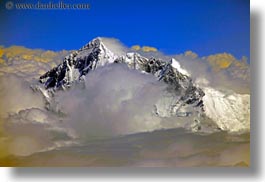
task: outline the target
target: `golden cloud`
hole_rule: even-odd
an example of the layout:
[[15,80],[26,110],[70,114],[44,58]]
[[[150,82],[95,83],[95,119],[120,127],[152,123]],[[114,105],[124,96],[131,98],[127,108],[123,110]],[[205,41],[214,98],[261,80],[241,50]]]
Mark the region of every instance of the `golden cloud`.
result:
[[51,69],[51,68],[56,66],[65,56],[69,54],[69,51],[64,51],[66,50],[56,52],[48,50],[49,51],[38,49],[29,49],[22,46],[13,46],[5,48],[6,47],[0,46],[0,76],[11,73],[14,73],[19,76],[27,76],[28,79],[32,78],[36,78],[41,74],[42,74],[46,71]]
[[22,46],[12,46],[7,48],[1,47],[0,48],[0,63],[4,63],[3,59],[4,60],[8,61],[9,60],[13,60],[18,61],[22,60],[27,61],[31,61],[42,62],[47,63],[52,61],[61,54],[65,51],[56,52],[48,50],[49,51],[44,51],[40,49],[29,49]]
[[130,48],[136,51],[138,51],[142,48],[138,45],[135,45]]
[[244,55],[241,59],[241,60],[236,59],[234,56],[228,53],[221,53],[219,54],[211,55],[206,58],[206,59],[211,66],[212,66],[213,70],[217,71],[220,70],[230,68],[231,66],[236,67],[241,70],[249,68],[249,66],[247,62],[247,59]]
[[4,53],[3,49],[2,48],[1,46],[0,51],[0,64],[4,64],[5,62],[2,58],[2,57]]
[[142,49],[142,51],[147,52],[157,52],[158,50],[154,47],[147,46],[143,46]]
[[3,56],[4,52],[2,48],[0,50],[0,58]]
[[186,56],[192,57],[194,59],[198,57],[198,55],[196,53],[189,50],[190,51],[187,51],[183,54]]
[[221,53],[219,54],[211,55],[207,57],[207,60],[211,66],[212,66],[214,70],[225,69],[229,67],[232,63],[236,61],[236,59],[233,55],[226,53]]
[[135,45],[130,48],[136,51],[151,52],[157,52],[158,51],[157,48],[149,46],[142,46],[142,47],[138,45]]

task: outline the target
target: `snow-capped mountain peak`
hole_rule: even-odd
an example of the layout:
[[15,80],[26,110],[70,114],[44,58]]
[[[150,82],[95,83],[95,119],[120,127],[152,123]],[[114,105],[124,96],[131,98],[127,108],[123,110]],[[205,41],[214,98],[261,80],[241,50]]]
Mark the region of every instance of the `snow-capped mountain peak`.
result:
[[94,39],[87,44],[78,51],[78,56],[77,54],[76,59],[84,59],[89,55],[91,54],[95,56],[98,60],[94,66],[95,69],[98,66],[103,66],[108,63],[113,63],[118,56],[114,54],[111,50],[106,47],[102,39],[103,38],[98,37]]
[[[179,118],[184,117],[194,121],[192,128],[194,130],[201,130],[203,125],[201,121],[205,121],[211,119],[215,121],[210,124],[217,129],[236,131],[247,130],[249,121],[244,122],[244,117],[239,116],[234,109],[234,106],[245,111],[249,107],[241,107],[243,101],[247,104],[248,97],[246,96],[236,95],[237,100],[235,100],[233,95],[229,97],[223,97],[221,92],[217,91],[214,89],[206,87],[201,88],[193,82],[188,71],[183,68],[177,60],[173,58],[170,60],[163,60],[153,57],[147,58],[135,52],[125,52],[113,42],[109,42],[103,38],[95,38],[80,49],[66,56],[61,64],[46,73],[40,77],[40,81],[44,86],[44,88],[40,86],[38,90],[42,92],[47,101],[48,104],[51,104],[53,95],[52,93],[59,89],[64,89],[71,86],[74,82],[81,82],[89,75],[88,73],[106,65],[117,64],[122,64],[127,65],[130,69],[138,71],[139,73],[150,74],[157,78],[157,80],[167,84],[167,88],[163,97],[159,98],[157,103],[154,103],[154,114],[160,117],[175,117]],[[232,109],[234,113],[232,122],[228,114],[230,114]],[[244,98],[241,104],[236,101],[240,100]],[[220,93],[217,100],[216,97],[216,93]],[[236,123],[244,124],[236,127]],[[214,106],[218,106],[218,108],[213,108]]]
[[[155,113],[161,117],[168,117],[174,115],[181,117],[184,116],[190,116],[192,112],[196,118],[203,110],[203,104],[202,97],[204,96],[204,92],[198,87],[194,85],[192,79],[187,75],[185,70],[180,67],[179,63],[175,60],[163,60],[152,57],[151,58],[147,58],[135,52],[130,52],[120,55],[113,53],[110,48],[106,46],[103,38],[95,38],[87,44],[77,51],[74,52],[64,58],[63,62],[40,77],[40,81],[48,91],[55,91],[58,89],[64,89],[71,86],[73,82],[80,82],[86,77],[89,72],[106,65],[113,64],[125,64],[131,69],[139,71],[139,73],[152,74],[157,78],[157,81],[161,81],[167,84],[168,86],[167,92],[171,94],[166,94],[159,102],[155,104]],[[47,97],[47,92],[44,93],[45,97]],[[166,100],[173,100],[167,103]],[[41,89],[42,93],[45,89]]]

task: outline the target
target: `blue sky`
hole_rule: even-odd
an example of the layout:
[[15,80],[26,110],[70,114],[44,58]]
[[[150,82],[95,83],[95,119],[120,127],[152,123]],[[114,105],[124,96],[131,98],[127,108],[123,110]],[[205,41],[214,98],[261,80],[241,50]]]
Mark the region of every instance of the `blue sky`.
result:
[[[228,52],[239,58],[243,56],[250,57],[250,19],[249,0],[156,0],[111,0],[79,0],[75,1],[71,0],[64,0],[65,3],[74,2],[90,3],[91,7],[90,10],[5,10],[5,0],[0,3],[1,7],[0,12],[0,45],[8,46],[15,45],[22,45],[31,48],[39,48],[52,50],[73,49],[78,49],[95,37],[99,36],[116,38],[129,47],[135,44],[153,46],[167,54],[176,54],[191,50],[202,56],[218,53]],[[26,3],[37,2],[30,0],[19,0]],[[60,0],[50,0],[55,3]],[[50,1],[40,0],[44,3]]]

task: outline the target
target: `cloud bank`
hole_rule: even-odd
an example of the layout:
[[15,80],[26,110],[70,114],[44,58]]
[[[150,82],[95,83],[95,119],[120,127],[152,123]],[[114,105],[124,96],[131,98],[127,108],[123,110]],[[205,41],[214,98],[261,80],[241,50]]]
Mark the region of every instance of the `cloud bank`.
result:
[[[29,85],[37,83],[37,78],[45,72],[56,66],[69,51],[61,51],[57,52],[41,50],[34,50],[19,46],[13,46],[8,48],[0,47],[0,95],[1,99],[0,106],[0,157],[10,154],[23,156],[72,142],[76,138],[88,138],[99,136],[104,137],[165,128],[173,128],[184,124],[184,121],[174,122],[174,118],[164,119],[156,117],[152,114],[153,104],[161,95],[165,85],[156,81],[152,76],[134,72],[121,65],[108,66],[90,73],[86,78],[85,85],[80,89],[75,86],[67,92],[63,93],[59,92],[57,99],[60,108],[63,112],[67,113],[67,117],[63,115],[59,116],[45,109],[45,103],[41,96],[33,92]],[[131,49],[124,46],[116,39],[103,38],[104,43],[110,50],[119,55],[134,50],[147,57],[158,57],[165,60],[170,60],[172,57],[179,61],[182,67],[188,71],[195,82],[202,87],[209,86],[220,89],[230,90],[237,93],[249,93],[250,73],[250,67],[245,58],[238,60],[230,54],[223,53],[202,57],[191,51],[176,55],[166,55],[152,47],[141,46],[136,46]]]

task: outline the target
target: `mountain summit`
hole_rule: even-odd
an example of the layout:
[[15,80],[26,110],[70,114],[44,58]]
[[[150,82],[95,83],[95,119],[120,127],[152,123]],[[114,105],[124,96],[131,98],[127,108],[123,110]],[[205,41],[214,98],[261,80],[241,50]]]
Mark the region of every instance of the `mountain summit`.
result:
[[[195,84],[194,83],[186,70],[182,68],[177,60],[172,58],[171,60],[162,60],[158,58],[151,57],[149,58],[142,56],[138,53],[134,52],[126,52],[119,50],[112,51],[111,46],[105,46],[110,43],[104,43],[104,38],[95,38],[80,49],[70,54],[64,58],[63,62],[40,77],[40,82],[43,86],[38,88],[46,98],[48,105],[51,104],[54,93],[58,90],[65,90],[73,85],[73,83],[82,83],[89,75],[88,73],[106,65],[117,64],[127,65],[129,69],[137,71],[140,73],[153,75],[157,80],[167,84],[166,94],[156,103],[154,103],[154,114],[160,117],[168,117],[187,118],[194,122],[191,126],[191,130],[200,130],[205,129],[201,126],[208,126],[212,128],[224,130],[233,130],[237,131],[243,129],[249,128],[248,126],[249,120],[239,117],[238,110],[246,111],[247,109],[240,103],[234,107],[237,104],[235,100],[231,99],[224,94],[213,89],[206,88],[202,89]],[[233,98],[237,98],[247,103],[249,97],[235,94],[230,97]],[[226,115],[225,112],[234,113],[233,116]],[[209,125],[209,120],[216,120],[210,124]],[[201,124],[206,121],[208,121],[206,125]],[[231,121],[230,117],[235,118]],[[222,110],[226,107],[226,111]],[[238,126],[235,124],[239,122]]]

